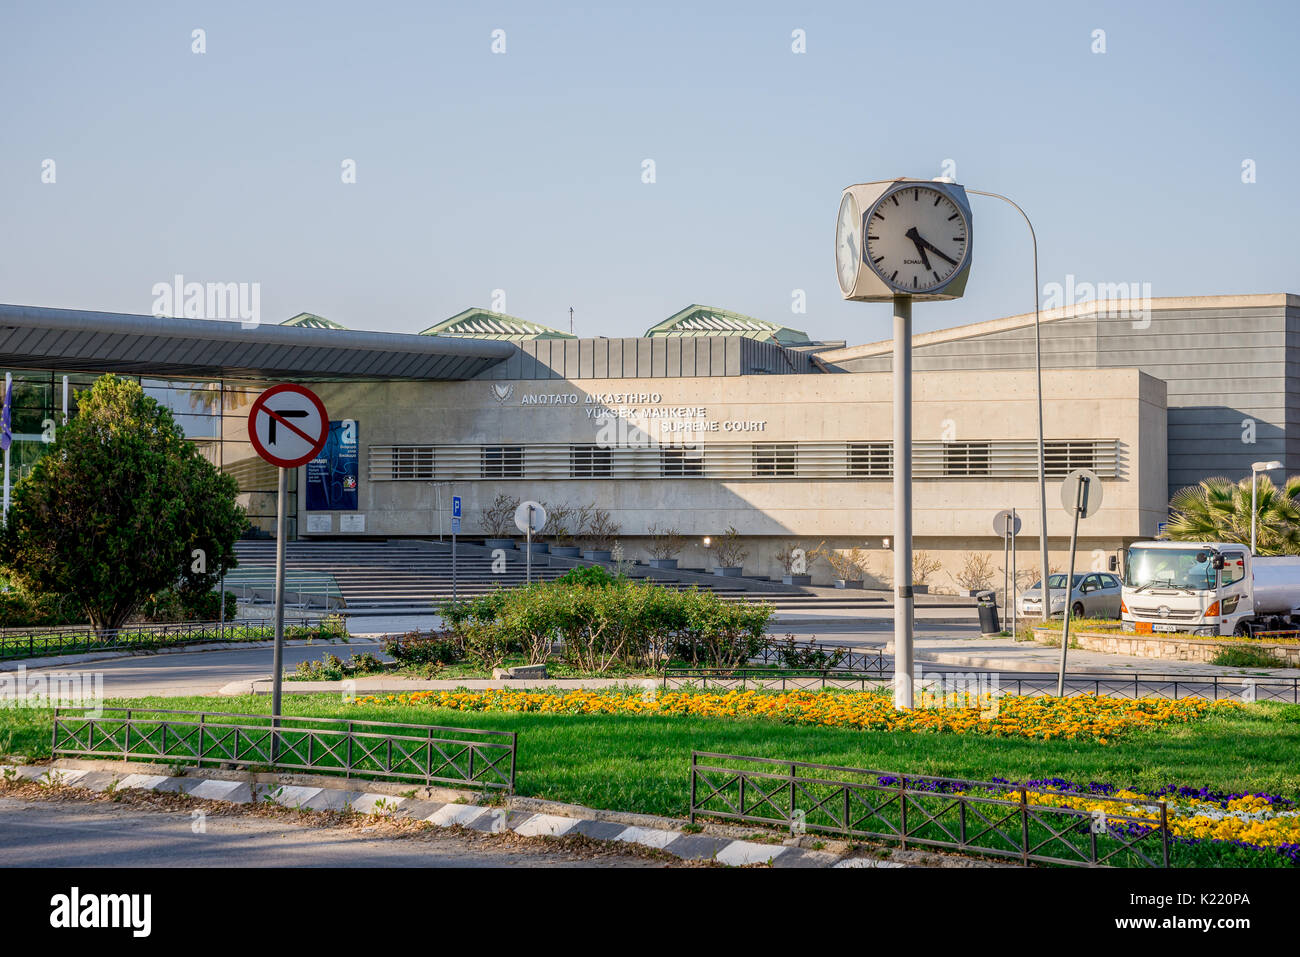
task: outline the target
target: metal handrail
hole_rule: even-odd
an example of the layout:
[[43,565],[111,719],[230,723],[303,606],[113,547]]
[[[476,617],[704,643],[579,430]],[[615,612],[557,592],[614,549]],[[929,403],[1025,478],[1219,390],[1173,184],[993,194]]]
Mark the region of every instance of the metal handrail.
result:
[[[1086,799],[1109,808],[1096,811],[1029,802],[1029,795],[1059,796],[1075,793],[1059,789],[923,775],[911,775],[806,762],[692,751],[690,771],[690,822],[701,816],[898,843],[906,850],[909,844],[1019,860],[1024,866],[1032,862],[1076,866],[1108,866],[1119,861],[1168,868],[1170,840],[1167,803],[1158,799],[1132,799],[1088,794]],[[1148,817],[1128,812],[1133,807],[1149,808]],[[725,767],[715,761],[753,766]],[[844,780],[851,775],[875,780]],[[968,793],[971,789],[992,791],[988,794]]]

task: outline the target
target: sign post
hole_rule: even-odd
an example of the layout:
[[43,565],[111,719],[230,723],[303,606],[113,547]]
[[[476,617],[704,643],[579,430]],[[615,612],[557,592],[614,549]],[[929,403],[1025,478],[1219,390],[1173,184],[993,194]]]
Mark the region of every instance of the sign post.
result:
[[1011,506],[1011,596],[1010,600],[1011,610],[1011,638],[1017,637],[1017,630],[1021,624],[1015,601],[1015,533],[1021,531],[1021,521],[1015,513],[1015,506]]
[[10,449],[12,441],[12,373],[6,371],[3,401],[3,410],[0,414],[1,419],[0,426],[0,445],[3,449],[3,522],[7,526],[7,516],[10,505]]
[[[1001,510],[994,516],[993,527],[994,532],[1002,537],[1004,542],[1004,603],[1012,609],[1012,634],[1014,638],[1016,623],[1015,598],[1015,537],[1023,526],[1014,509],[1008,510]],[[1008,549],[1010,550],[1011,560],[1008,565]],[[1006,610],[1004,606],[1004,621]]]
[[531,549],[533,532],[540,532],[547,520],[547,514],[544,507],[539,503],[531,500],[523,502],[517,507],[514,517],[518,529],[526,534],[526,583],[531,585]]
[[[1063,698],[1070,624],[1072,611],[1072,596],[1079,518],[1086,518],[1096,513],[1100,506],[1102,497],[1102,487],[1098,476],[1090,469],[1075,469],[1063,480],[1061,491],[1062,503],[1066,511],[1074,514],[1069,553],[1069,566],[1065,584],[1065,599],[1057,696]],[[1043,584],[1043,600],[1050,615],[1050,591],[1046,575]]]
[[460,496],[454,495],[452,501],[451,546],[453,603],[457,603],[457,537],[460,530],[462,510],[462,501]]
[[[273,660],[272,728],[279,728],[282,700],[285,559],[288,472],[314,459],[325,446],[329,432],[329,420],[323,403],[312,391],[295,384],[281,384],[266,390],[254,402],[249,412],[248,431],[250,442],[263,459],[278,468],[275,592],[275,635]],[[271,751],[272,761],[279,757],[279,735],[273,730]]]

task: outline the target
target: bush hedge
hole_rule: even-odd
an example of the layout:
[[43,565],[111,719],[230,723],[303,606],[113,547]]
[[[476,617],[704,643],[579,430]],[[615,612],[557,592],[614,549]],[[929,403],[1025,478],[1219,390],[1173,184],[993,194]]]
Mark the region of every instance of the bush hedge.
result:
[[403,666],[421,666],[450,664],[462,660],[465,655],[464,642],[450,630],[425,634],[414,632],[389,637],[384,641],[383,650]]
[[615,664],[658,671],[674,660],[702,667],[735,667],[750,660],[765,642],[765,630],[772,613],[771,605],[725,602],[712,592],[693,589],[680,590],[609,575],[601,569],[603,577],[583,575],[583,581],[559,579],[519,588],[496,591],[458,603],[445,603],[440,610],[453,636],[462,641],[467,656],[486,669],[498,667],[508,655],[523,654],[530,663],[546,662],[557,643],[564,661],[579,670],[601,674]]
[[12,585],[9,591],[0,593],[0,628],[43,627],[78,624],[85,622],[85,616],[75,602],[60,595],[46,594],[34,595]]

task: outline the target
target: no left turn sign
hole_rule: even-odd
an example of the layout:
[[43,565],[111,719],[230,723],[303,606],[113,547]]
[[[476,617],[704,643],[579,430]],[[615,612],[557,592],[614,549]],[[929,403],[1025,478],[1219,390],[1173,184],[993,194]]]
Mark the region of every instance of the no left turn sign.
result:
[[328,436],[329,421],[323,402],[310,390],[297,384],[281,384],[265,391],[255,400],[249,413],[248,432],[253,447],[264,460],[281,468],[296,468],[314,459],[324,447]]

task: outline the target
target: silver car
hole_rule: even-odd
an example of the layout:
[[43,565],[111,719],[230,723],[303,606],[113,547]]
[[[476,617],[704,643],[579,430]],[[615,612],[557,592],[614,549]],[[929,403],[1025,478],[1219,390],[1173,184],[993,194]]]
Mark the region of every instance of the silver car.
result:
[[[1071,595],[1071,618],[1120,618],[1122,583],[1117,576],[1107,573],[1086,573],[1073,576]],[[1041,579],[1022,594],[1019,604],[1019,615],[1026,617],[1042,617],[1041,598]],[[1051,606],[1050,613],[1052,617],[1063,617],[1065,609],[1065,590],[1066,574],[1054,574],[1049,576],[1049,588],[1051,595]]]

